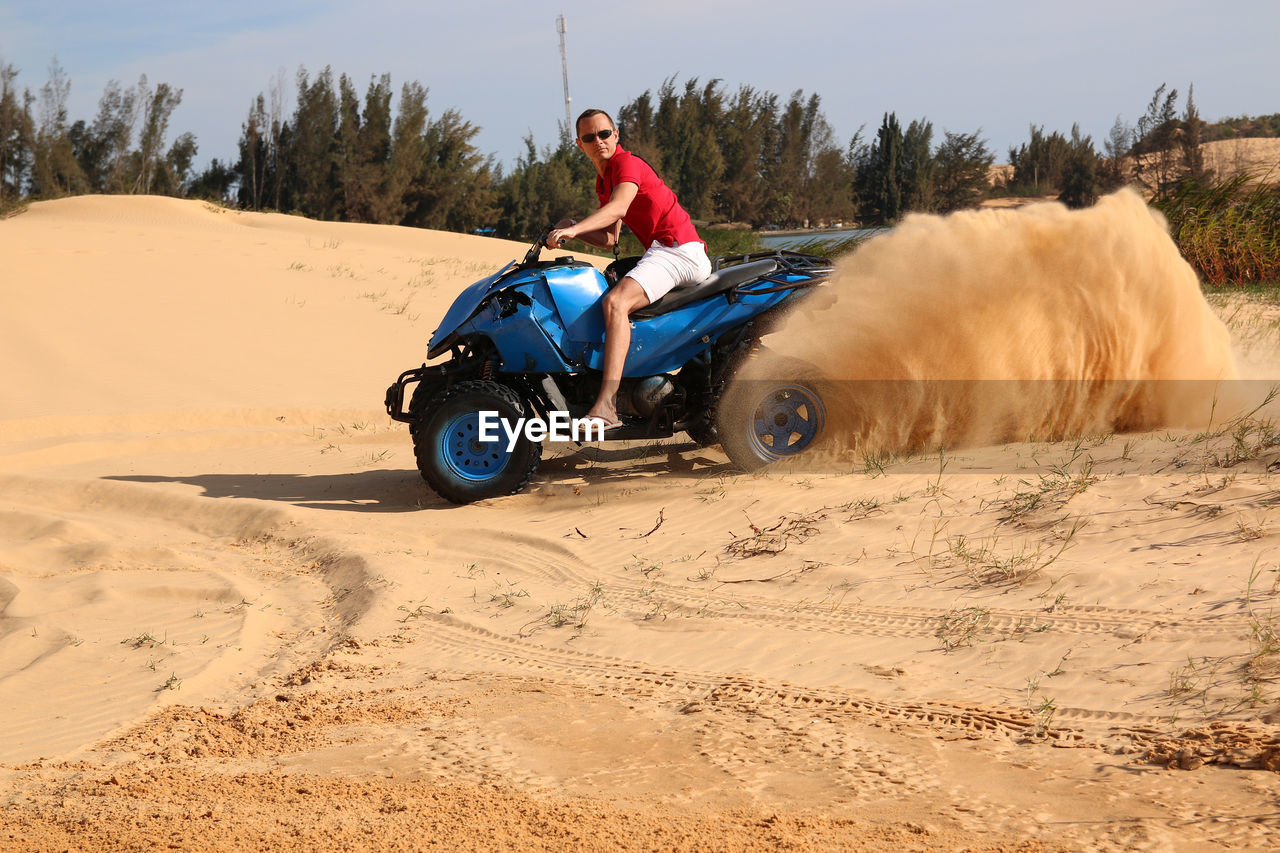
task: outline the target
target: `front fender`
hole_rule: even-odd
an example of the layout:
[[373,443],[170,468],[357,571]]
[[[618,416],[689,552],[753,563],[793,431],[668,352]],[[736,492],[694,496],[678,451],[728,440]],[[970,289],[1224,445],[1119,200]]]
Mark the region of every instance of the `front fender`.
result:
[[503,280],[516,265],[513,260],[496,273],[474,283],[463,290],[455,299],[430,338],[428,346],[428,358],[434,358],[446,351],[452,342],[461,325],[471,318],[489,295],[500,288],[515,283]]
[[[497,371],[507,373],[560,373],[574,370],[576,366],[566,359],[557,343],[563,341],[564,333],[545,283],[540,277],[494,297],[458,328],[456,336],[469,340],[482,337],[491,342],[500,357]],[[518,310],[513,310],[513,302],[518,303]]]

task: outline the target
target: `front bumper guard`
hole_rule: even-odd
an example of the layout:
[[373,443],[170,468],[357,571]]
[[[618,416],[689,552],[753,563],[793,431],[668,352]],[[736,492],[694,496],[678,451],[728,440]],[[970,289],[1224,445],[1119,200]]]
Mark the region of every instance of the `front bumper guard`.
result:
[[393,384],[388,387],[384,401],[388,415],[395,421],[410,423],[415,420],[415,416],[404,409],[408,387],[432,378],[444,378],[449,372],[444,364],[428,367],[425,363],[420,367],[404,371]]

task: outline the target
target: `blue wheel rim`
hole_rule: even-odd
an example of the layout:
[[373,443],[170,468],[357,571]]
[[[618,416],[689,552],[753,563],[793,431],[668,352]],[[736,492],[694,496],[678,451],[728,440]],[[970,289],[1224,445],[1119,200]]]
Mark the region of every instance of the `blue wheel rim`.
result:
[[500,429],[497,440],[486,442],[480,440],[480,419],[478,411],[457,415],[446,424],[439,437],[439,455],[451,472],[458,477],[469,482],[484,482],[501,475],[512,456],[506,449],[507,439]]
[[751,415],[751,445],[762,458],[781,459],[803,452],[820,436],[825,424],[825,410],[820,398],[809,389],[799,385],[789,384],[772,387],[759,402]]

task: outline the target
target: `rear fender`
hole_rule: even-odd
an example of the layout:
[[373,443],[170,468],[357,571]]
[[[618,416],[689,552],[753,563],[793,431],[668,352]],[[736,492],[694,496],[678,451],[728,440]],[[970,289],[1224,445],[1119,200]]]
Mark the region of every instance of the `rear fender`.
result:
[[[775,292],[731,301],[722,296],[689,305],[654,318],[635,323],[624,376],[641,376],[675,372],[683,365],[711,348],[724,335],[745,324],[752,323],[772,309],[782,307],[792,295],[786,292]],[[594,357],[592,367],[597,367]]]

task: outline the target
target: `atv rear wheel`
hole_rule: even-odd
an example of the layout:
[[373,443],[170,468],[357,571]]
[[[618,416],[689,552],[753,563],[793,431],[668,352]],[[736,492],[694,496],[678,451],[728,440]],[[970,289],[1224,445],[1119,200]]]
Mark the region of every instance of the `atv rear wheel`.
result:
[[454,384],[435,395],[427,404],[412,430],[416,459],[421,476],[441,497],[458,504],[517,493],[527,485],[541,460],[541,443],[529,441],[522,433],[508,451],[508,434],[496,423],[489,432],[497,438],[490,441],[481,441],[481,412],[495,412],[499,418],[513,425],[526,415],[520,396],[507,386],[491,381],[472,380]]
[[775,463],[794,459],[813,448],[821,441],[827,426],[827,413],[824,401],[824,384],[816,377],[817,371],[812,365],[793,359],[770,359],[768,367],[744,372],[748,374],[731,379],[717,404],[716,413],[717,434],[722,447],[732,463],[743,471],[752,472]]

